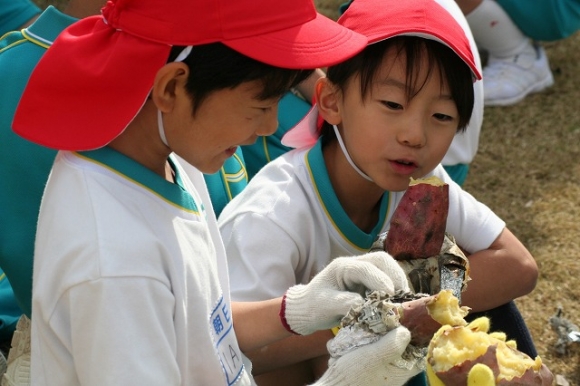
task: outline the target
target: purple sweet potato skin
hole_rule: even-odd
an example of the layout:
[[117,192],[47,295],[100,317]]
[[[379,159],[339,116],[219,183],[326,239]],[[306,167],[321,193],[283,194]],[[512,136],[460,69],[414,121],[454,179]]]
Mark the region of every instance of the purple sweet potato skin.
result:
[[393,215],[385,242],[385,250],[397,260],[405,260],[427,258],[439,254],[444,239],[449,206],[448,185],[435,186],[428,183],[421,183],[411,186],[407,189]]
[[[467,382],[467,376],[471,368],[478,363],[482,363],[488,366],[493,372],[497,380],[499,373],[499,369],[496,357],[497,346],[491,345],[488,349],[485,354],[471,361],[466,361],[444,372],[437,372],[436,375],[445,385],[465,385]],[[495,382],[497,386],[551,386],[553,383],[553,375],[549,369],[543,364],[539,371],[535,371],[531,368],[527,369],[521,377],[512,378],[511,380],[501,379]]]
[[499,371],[496,355],[497,346],[492,345],[488,347],[486,353],[474,360],[467,360],[464,362],[453,367],[446,371],[436,373],[437,377],[446,385],[467,385],[467,376],[472,367],[478,363],[486,364],[493,372],[495,377],[497,378]]
[[538,372],[537,372],[532,369],[527,369],[525,373],[520,377],[514,378],[508,381],[503,379],[498,381],[495,385],[500,386],[547,386],[545,385],[551,386],[553,383],[553,375],[544,363]]

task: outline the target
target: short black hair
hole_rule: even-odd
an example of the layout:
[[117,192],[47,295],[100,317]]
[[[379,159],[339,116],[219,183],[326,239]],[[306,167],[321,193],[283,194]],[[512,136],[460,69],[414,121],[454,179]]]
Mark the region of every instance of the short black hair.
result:
[[[193,46],[191,52],[183,61],[190,68],[190,74],[185,88],[193,99],[193,114],[212,92],[224,89],[232,89],[243,83],[253,81],[260,81],[264,87],[256,97],[261,100],[279,97],[304,80],[315,70],[311,69],[307,70],[286,69],[272,66],[248,57],[232,49],[221,43],[217,42],[208,44]],[[171,50],[168,62],[173,62],[185,47],[181,46],[174,46]]]
[[[406,58],[406,71],[407,97],[409,101],[421,90],[434,68],[439,68],[441,82],[447,82],[450,90],[452,99],[456,104],[459,116],[458,131],[465,131],[472,114],[474,103],[473,76],[470,68],[456,53],[447,46],[434,40],[413,36],[398,36],[368,45],[362,52],[342,63],[328,68],[327,77],[334,85],[344,92],[348,81],[355,76],[360,76],[360,93],[363,100],[370,95],[372,84],[387,52],[393,47],[397,50],[397,56],[404,54]],[[423,58],[427,60],[428,72],[426,79],[419,79],[419,66]],[[334,136],[331,126],[325,122],[321,133],[328,138]]]

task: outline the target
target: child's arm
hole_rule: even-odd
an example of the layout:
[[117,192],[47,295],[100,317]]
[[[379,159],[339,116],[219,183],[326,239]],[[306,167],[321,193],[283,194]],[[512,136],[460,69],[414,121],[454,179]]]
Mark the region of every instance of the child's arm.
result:
[[282,298],[277,298],[269,300],[257,302],[232,302],[232,311],[234,323],[234,327],[240,348],[244,352],[254,350],[276,341],[292,335],[292,333],[285,328],[281,322],[279,314],[281,307]]
[[294,335],[268,345],[256,350],[245,353],[252,362],[252,374],[258,375],[279,369],[288,366],[328,355],[327,342],[335,336],[330,330],[322,330],[306,336],[302,336]]
[[535,287],[538,275],[538,267],[533,257],[523,244],[505,227],[489,248],[475,253],[468,256],[470,264],[470,276],[472,280],[468,282],[466,291],[462,295],[462,304],[471,308],[473,313],[494,308],[531,292]]
[[351,307],[364,302],[363,296],[366,291],[382,290],[392,294],[401,289],[408,289],[408,285],[403,271],[394,259],[385,252],[375,252],[360,256],[336,258],[306,285],[296,285],[290,288],[282,298],[256,302],[232,303],[234,326],[240,347],[244,351],[254,350],[293,334],[308,335],[316,331],[329,329],[338,325],[343,316],[347,314]]

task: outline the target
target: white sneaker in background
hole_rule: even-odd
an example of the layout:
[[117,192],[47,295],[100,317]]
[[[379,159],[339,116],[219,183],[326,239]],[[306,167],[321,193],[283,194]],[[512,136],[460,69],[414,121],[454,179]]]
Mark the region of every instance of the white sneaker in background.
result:
[[30,377],[31,339],[30,319],[22,314],[17,324],[12,340],[11,348],[8,355],[6,372],[2,375],[1,386],[30,386]]
[[545,51],[541,46],[531,44],[522,53],[508,58],[499,58],[490,56],[486,66],[483,70],[484,104],[487,106],[504,106],[516,104],[525,98],[528,94],[541,91],[553,85],[554,81]]

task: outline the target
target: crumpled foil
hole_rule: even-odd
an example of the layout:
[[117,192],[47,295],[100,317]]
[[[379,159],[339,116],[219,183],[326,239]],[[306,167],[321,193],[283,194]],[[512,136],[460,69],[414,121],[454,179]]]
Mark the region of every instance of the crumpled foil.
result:
[[[439,254],[431,257],[422,259],[398,260],[398,263],[405,272],[415,293],[424,293],[435,294],[439,292],[443,289],[450,289],[455,297],[461,300],[461,293],[466,290],[467,283],[470,279],[469,274],[469,261],[463,252],[456,243],[454,236],[449,233],[445,233],[445,237]],[[382,250],[386,250],[385,245],[386,238],[388,231],[379,235],[371,247],[370,251]]]
[[[402,313],[401,303],[427,296],[426,294],[415,294],[411,292],[399,292],[392,297],[381,291],[374,291],[367,295],[365,303],[357,307],[352,308],[346,316],[341,320],[341,328],[333,339],[328,342],[327,347],[331,357],[338,358],[358,348],[375,342],[387,333],[400,325],[400,317]],[[409,345],[403,355],[394,365],[401,368],[410,369],[418,366],[423,370],[425,366],[424,359],[427,353],[427,349]]]

